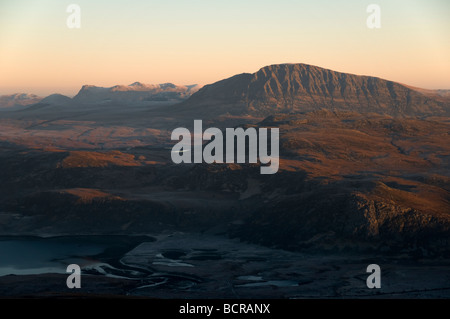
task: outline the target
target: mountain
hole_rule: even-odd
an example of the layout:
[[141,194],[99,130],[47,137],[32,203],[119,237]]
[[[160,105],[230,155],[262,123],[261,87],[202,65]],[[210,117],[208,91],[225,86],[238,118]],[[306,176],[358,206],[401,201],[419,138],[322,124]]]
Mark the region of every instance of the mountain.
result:
[[48,114],[53,114],[61,107],[66,107],[67,110],[69,106],[72,106],[73,102],[71,98],[61,94],[52,94],[48,96],[39,100],[35,103],[26,106],[26,108],[22,108],[19,110],[27,113],[31,111],[33,115],[32,116],[36,116],[35,111],[42,115],[42,110],[47,110]]
[[74,97],[74,101],[86,104],[113,103],[140,104],[152,101],[172,101],[179,102],[186,99],[199,89],[198,85],[179,86],[171,83],[157,84],[145,84],[138,82],[136,82],[129,85],[118,85],[108,88],[89,85],[84,85],[77,95]]
[[43,98],[38,96],[37,95],[24,93],[15,93],[17,94],[5,95],[0,96],[0,108],[13,108],[19,107],[26,106],[40,102]]
[[71,98],[64,95],[58,94],[53,94],[46,97],[40,101],[41,104],[60,105],[66,105],[71,103],[72,101],[72,99]]
[[203,114],[213,117],[224,114],[239,115],[246,114],[258,116],[266,116],[276,113],[297,113],[325,109],[337,111],[349,111],[361,113],[375,113],[393,116],[407,116],[446,115],[450,114],[450,100],[444,92],[434,92],[430,94],[395,82],[369,76],[362,76],[338,72],[306,64],[282,64],[267,66],[252,74],[240,74],[204,87],[186,101],[179,106],[180,111]]

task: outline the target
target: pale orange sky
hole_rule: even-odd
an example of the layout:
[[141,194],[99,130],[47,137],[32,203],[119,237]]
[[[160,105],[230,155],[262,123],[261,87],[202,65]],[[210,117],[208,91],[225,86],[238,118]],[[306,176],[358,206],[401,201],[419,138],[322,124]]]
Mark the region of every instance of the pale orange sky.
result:
[[[75,95],[83,84],[110,86],[138,81],[146,83],[208,84],[239,73],[254,72],[266,65],[282,63],[307,63],[343,72],[376,76],[423,88],[436,89],[450,89],[450,2],[445,0],[347,1],[318,0],[313,2],[288,0],[269,1],[243,0],[213,1],[209,0],[137,1],[115,0],[111,1],[63,0],[7,0],[0,3],[0,94],[23,92],[45,95],[56,93]],[[370,29],[366,27],[367,5],[375,2],[381,6],[381,29]],[[77,3],[81,9],[81,29],[68,29],[66,8],[71,3]]]

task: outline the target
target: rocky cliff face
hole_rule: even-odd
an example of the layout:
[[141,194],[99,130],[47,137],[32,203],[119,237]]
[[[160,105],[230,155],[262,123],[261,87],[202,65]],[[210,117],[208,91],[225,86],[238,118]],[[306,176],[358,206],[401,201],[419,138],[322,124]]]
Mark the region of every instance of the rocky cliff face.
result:
[[449,115],[450,104],[447,98],[434,94],[428,95],[398,83],[374,77],[356,75],[338,72],[314,66],[302,64],[282,64],[264,67],[254,74],[241,74],[204,87],[183,104],[185,111],[203,111],[210,115],[233,114],[249,114],[259,116],[264,116],[276,113],[296,113],[322,109],[384,114],[394,116]]

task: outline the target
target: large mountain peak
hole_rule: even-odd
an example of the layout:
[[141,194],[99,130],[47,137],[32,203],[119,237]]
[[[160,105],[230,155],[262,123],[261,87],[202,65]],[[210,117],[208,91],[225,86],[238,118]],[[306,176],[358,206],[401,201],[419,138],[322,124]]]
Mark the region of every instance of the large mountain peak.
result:
[[191,107],[195,109],[213,107],[216,111],[205,111],[213,116],[227,113],[234,114],[248,114],[262,116],[278,113],[297,113],[323,109],[364,113],[376,113],[394,116],[444,115],[449,113],[449,100],[444,97],[436,95],[429,95],[396,82],[374,77],[343,73],[315,66],[304,64],[279,64],[264,67],[252,74],[244,73],[206,86],[184,103],[183,107],[187,110]]

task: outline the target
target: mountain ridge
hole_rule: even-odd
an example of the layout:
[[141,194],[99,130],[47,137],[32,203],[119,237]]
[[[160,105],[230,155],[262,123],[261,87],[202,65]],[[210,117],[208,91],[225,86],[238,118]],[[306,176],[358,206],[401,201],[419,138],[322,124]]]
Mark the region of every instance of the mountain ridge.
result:
[[0,95],[0,109],[3,108],[9,108],[22,107],[38,103],[42,100],[42,97],[38,96],[34,94],[26,93],[14,93],[16,94]]
[[419,88],[373,76],[350,74],[301,63],[288,63],[265,66],[254,73],[241,73],[202,87],[198,85],[176,85],[172,83],[148,84],[137,82],[127,85],[117,85],[110,87],[104,87],[93,85],[84,85],[72,99],[56,93],[43,98],[30,94],[17,94],[0,96],[0,108],[24,107],[38,103],[52,105],[98,104],[139,105],[145,106],[149,102],[168,102],[179,103],[172,110],[185,115],[212,118],[223,115],[247,115],[263,117],[278,113],[301,113],[325,109],[335,111],[348,111],[362,113],[374,113],[396,117],[413,116],[450,116],[450,90],[432,90]]
[[126,102],[131,103],[137,103],[151,101],[181,101],[189,97],[200,88],[198,85],[190,85],[182,86],[171,83],[153,84],[146,84],[139,82],[135,82],[129,85],[117,85],[110,87],[102,87],[91,85],[83,85],[78,94],[74,96],[73,100],[77,102],[93,104],[105,101],[118,102],[122,103]]
[[358,75],[339,72],[315,66],[304,64],[276,64],[264,67],[252,74],[244,73],[205,86],[187,100],[183,102],[180,111],[185,112],[191,110],[205,109],[210,105],[215,111],[205,110],[210,116],[226,114],[247,114],[261,116],[266,116],[276,113],[296,113],[324,109],[343,111],[355,111],[361,113],[376,113],[393,116],[449,115],[450,106],[450,100],[444,96],[424,93],[399,83],[371,76]]
[[91,105],[117,103],[131,105],[145,105],[152,101],[163,102],[172,102],[177,103],[186,99],[198,90],[202,86],[196,84],[190,85],[177,85],[172,83],[152,84],[146,84],[139,82],[135,82],[129,85],[117,85],[110,87],[104,87],[93,85],[83,85],[77,94],[72,98],[62,94],[56,93],[43,97],[33,94],[23,93],[18,93],[7,95],[0,95],[0,109],[35,109],[47,106],[75,106],[87,104]]

